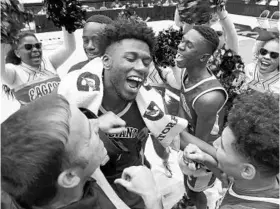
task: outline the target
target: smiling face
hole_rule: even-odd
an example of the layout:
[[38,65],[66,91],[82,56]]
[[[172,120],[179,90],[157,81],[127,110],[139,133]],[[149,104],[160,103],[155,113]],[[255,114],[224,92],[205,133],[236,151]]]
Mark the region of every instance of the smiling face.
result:
[[101,51],[98,48],[97,40],[98,34],[99,33],[104,29],[105,25],[106,24],[102,24],[94,22],[89,22],[85,24],[83,31],[83,47],[86,54],[89,60],[91,60],[101,55]]
[[115,43],[108,47],[107,51],[103,58],[103,62],[105,67],[105,74],[104,78],[111,86],[109,87],[113,87],[118,95],[118,96],[127,101],[131,101],[135,99],[138,93],[139,89],[143,84],[147,77],[149,72],[149,67],[152,61],[148,44],[142,41],[134,39],[124,39],[119,42]]
[[213,144],[216,149],[216,155],[218,163],[218,167],[229,176],[232,177],[237,180],[240,179],[249,178],[253,178],[254,172],[251,171],[254,170],[254,166],[249,163],[243,156],[241,156],[235,148],[234,145],[235,140],[236,140],[234,135],[230,128],[226,127],[223,132],[221,137],[218,138]]
[[270,56],[271,52],[274,52],[279,54],[279,41],[273,40],[266,42],[265,44],[262,48],[266,50],[266,54],[261,54],[259,51],[258,60],[259,72],[263,74],[268,73],[270,73],[276,70],[278,70],[279,66],[279,55],[277,58],[273,58]]
[[[42,51],[41,47],[40,50],[33,45],[39,43],[37,39],[38,38],[36,38],[32,36],[26,36],[20,40],[17,49],[16,48],[15,53],[21,60],[21,61],[29,65],[34,67],[38,67],[41,63],[42,57]],[[34,46],[30,49],[26,49],[25,45],[27,44],[30,44]]]
[[78,108],[74,106],[70,106],[71,111],[70,126],[70,134],[68,138],[68,142],[66,144],[66,149],[68,153],[72,155],[74,154],[76,159],[81,159],[87,162],[86,166],[85,166],[80,174],[80,179],[85,180],[92,175],[95,170],[101,165],[105,164],[108,160],[107,151],[104,146],[103,142],[100,139],[98,133],[98,126],[96,122],[94,125],[94,120],[90,120],[86,118],[86,117]]
[[181,41],[179,45],[178,44],[178,49],[175,61],[176,61],[177,66],[180,68],[184,68],[188,66],[192,66],[200,62],[199,60],[201,57],[205,52],[204,39],[200,34],[200,33],[193,29],[189,31],[183,36]]

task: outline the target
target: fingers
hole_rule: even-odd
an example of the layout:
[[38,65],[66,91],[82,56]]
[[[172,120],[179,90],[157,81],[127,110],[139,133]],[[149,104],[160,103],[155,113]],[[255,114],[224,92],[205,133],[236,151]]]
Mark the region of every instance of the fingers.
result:
[[126,128],[124,127],[121,127],[117,128],[112,128],[107,131],[107,133],[111,134],[115,134],[120,133],[126,130]]
[[131,183],[127,181],[124,179],[117,179],[113,182],[116,184],[118,184],[124,187],[128,190],[131,188]]
[[114,118],[112,118],[112,122],[111,120],[112,125],[117,126],[124,127],[126,124],[127,123],[118,116],[114,114]]

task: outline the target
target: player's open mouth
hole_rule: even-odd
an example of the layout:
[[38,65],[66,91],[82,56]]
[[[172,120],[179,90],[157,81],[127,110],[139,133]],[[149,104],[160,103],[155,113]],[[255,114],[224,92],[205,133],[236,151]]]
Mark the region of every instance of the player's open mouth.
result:
[[184,60],[184,58],[182,54],[178,53],[177,52],[175,59],[176,61],[180,61]]
[[144,79],[137,76],[131,76],[127,78],[127,82],[129,87],[133,89],[137,89],[140,88],[143,83]]

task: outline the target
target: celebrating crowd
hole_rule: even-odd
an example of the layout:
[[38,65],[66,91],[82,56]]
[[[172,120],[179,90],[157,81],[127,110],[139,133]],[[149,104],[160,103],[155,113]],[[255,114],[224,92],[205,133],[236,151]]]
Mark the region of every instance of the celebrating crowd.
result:
[[163,95],[159,93],[147,79],[155,60],[153,56],[157,40],[153,29],[144,21],[133,18],[120,18],[114,20],[102,15],[93,15],[85,21],[82,34],[83,46],[87,59],[72,66],[64,77],[59,77],[56,70],[65,62],[76,49],[75,34],[63,29],[64,45],[49,56],[44,56],[42,45],[33,32],[19,32],[13,44],[1,43],[1,76],[5,91],[21,104],[20,109],[7,118],[1,125],[1,207],[10,209],[15,208],[28,208],[75,209],[81,208],[120,209],[165,209],[159,188],[151,171],[151,165],[145,155],[146,142],[150,136],[156,153],[161,159],[167,178],[172,178],[173,174],[169,164],[169,156],[172,149],[178,152],[178,163],[184,176],[185,195],[171,209],[183,209],[187,208],[208,209],[205,190],[212,187],[216,181],[221,181],[224,192],[216,203],[215,209],[241,208],[252,209],[279,209],[279,55],[279,32],[274,35],[265,30],[259,37],[260,42],[256,44],[255,55],[252,48],[252,63],[245,66],[230,84],[238,86],[238,94],[232,98],[232,94],[221,80],[222,70],[213,70],[210,65],[223,50],[238,55],[238,37],[233,24],[225,8],[217,10],[218,21],[211,20],[202,24],[187,22],[179,6],[175,13],[174,22],[181,28],[182,36],[174,59],[176,66],[157,68],[166,88],[174,88],[179,92],[178,113],[174,115],[170,113]]

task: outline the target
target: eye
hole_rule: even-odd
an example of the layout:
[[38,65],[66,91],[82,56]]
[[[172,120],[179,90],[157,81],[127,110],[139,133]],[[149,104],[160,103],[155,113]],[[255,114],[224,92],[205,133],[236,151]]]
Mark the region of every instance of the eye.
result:
[[89,39],[85,38],[83,38],[83,43],[85,44],[89,43]]
[[150,59],[143,59],[143,63],[145,66],[149,66],[151,64],[152,60]]
[[127,61],[128,60],[130,62],[134,62],[135,61],[135,57],[133,56],[127,56],[125,57]]

